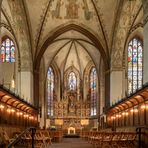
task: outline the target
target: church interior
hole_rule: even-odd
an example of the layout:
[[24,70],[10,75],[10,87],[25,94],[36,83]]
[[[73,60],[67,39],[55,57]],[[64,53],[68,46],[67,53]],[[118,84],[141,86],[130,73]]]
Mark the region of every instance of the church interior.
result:
[[0,102],[0,148],[72,148],[110,148],[114,147],[121,148],[144,148],[148,147],[148,0],[0,0]]

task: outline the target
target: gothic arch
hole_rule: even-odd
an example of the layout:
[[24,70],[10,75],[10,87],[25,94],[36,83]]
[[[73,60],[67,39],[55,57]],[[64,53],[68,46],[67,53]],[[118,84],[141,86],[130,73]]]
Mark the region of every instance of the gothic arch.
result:
[[128,44],[133,38],[137,38],[142,41],[143,44],[143,36],[141,32],[139,31],[141,27],[139,27],[130,34],[128,36],[126,39],[125,46],[124,44],[123,57],[124,57],[122,63],[124,68],[125,66],[126,68],[127,63],[124,61],[126,61],[126,57],[127,53]]
[[76,88],[77,94],[79,94],[81,82],[80,77],[80,72],[75,68],[77,67],[74,67],[73,65],[71,66],[67,69],[66,70],[64,73],[64,88],[65,86],[64,93],[64,97],[66,95],[69,90],[68,87],[68,78],[70,73],[73,72],[74,72],[74,75],[75,73],[77,83],[76,84]]
[[48,66],[45,70],[45,77],[44,82],[46,82],[48,69],[49,67],[53,67],[52,68],[55,74],[55,78],[58,79],[60,79],[60,72],[58,68],[58,67],[54,61],[52,63],[48,64]]
[[140,42],[141,40],[142,46],[143,48],[143,36],[141,32],[139,31],[140,29],[140,27],[135,30],[130,34],[129,35],[127,39],[126,40],[125,47],[123,53],[123,59],[122,63],[124,70],[123,71],[123,75],[124,75],[123,79],[125,82],[125,86],[123,86],[125,92],[127,95],[128,89],[128,60],[127,62],[128,48],[129,42],[133,40],[135,38],[139,40]]
[[103,56],[104,64],[107,71],[109,68],[109,63],[108,59],[109,60],[106,54],[104,49],[103,48],[103,47],[100,42],[95,35],[83,27],[82,27],[79,25],[78,25],[71,23],[73,24],[69,24],[64,26],[60,28],[54,32],[53,32],[51,36],[49,36],[42,46],[34,62],[34,69],[38,71],[40,65],[40,61],[45,51],[49,45],[53,43],[56,38],[62,34],[71,30],[73,30],[79,32],[90,39],[98,50],[100,51],[102,58]]
[[96,67],[95,66],[94,64],[91,60],[87,65],[84,71],[83,78],[84,82],[83,80],[83,87],[85,88],[83,94],[84,92],[84,99],[87,100],[87,96],[89,92],[89,77],[90,71],[92,67]]
[[[15,46],[16,50],[15,53],[16,51],[17,55],[16,59],[18,63],[18,66],[20,66],[21,61],[20,56],[20,51],[18,45],[18,43],[15,37],[11,31],[7,28],[4,26],[0,26],[3,27],[4,27],[6,31],[2,34],[1,35],[1,40],[2,40],[7,37],[11,39],[13,42]],[[18,67],[19,68],[20,70],[20,67]]]
[[88,78],[89,76],[89,74],[92,67],[96,67],[95,66],[92,62],[91,60],[87,65],[84,71],[84,76],[83,77],[87,76]]
[[[51,67],[52,67],[54,73],[55,81],[54,79],[55,84],[53,85],[55,85],[55,89],[56,99],[61,99],[59,98],[61,97],[56,95],[60,94],[60,89],[61,79],[61,75],[59,70],[58,67],[55,62],[53,62],[47,66],[49,67],[47,68]],[[47,75],[48,69],[46,69],[45,75],[46,73],[45,80],[44,81],[45,85],[46,86]],[[47,91],[45,90],[45,93]],[[45,89],[46,89],[46,87],[45,87]]]
[[34,95],[35,101],[36,99],[35,105],[38,106],[38,102],[39,100],[37,99],[39,95],[38,94],[37,92],[39,92],[39,72],[40,62],[42,58],[45,51],[50,44],[52,44],[57,37],[66,32],[72,30],[82,33],[82,34],[90,39],[98,50],[100,51],[101,56],[102,56],[105,68],[107,71],[109,68],[109,60],[100,42],[96,37],[96,36],[86,29],[85,28],[75,24],[71,23],[72,24],[69,24],[60,28],[54,32],[53,32],[51,36],[49,36],[42,46],[34,62]]
[[[64,78],[66,79],[71,71],[73,71],[76,75],[76,77],[80,79],[80,74],[78,70],[75,68],[77,67],[71,66],[64,72],[65,77]],[[65,85],[67,83],[65,81],[67,80],[64,80]]]

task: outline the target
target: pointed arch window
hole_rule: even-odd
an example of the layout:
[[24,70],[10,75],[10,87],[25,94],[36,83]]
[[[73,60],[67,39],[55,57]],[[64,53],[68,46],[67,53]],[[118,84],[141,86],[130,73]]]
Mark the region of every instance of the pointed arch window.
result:
[[1,51],[1,58],[2,62],[11,62],[9,63],[14,62],[15,62],[15,47],[13,42],[10,38],[6,37],[5,40],[2,40]]
[[72,90],[76,90],[77,82],[76,74],[74,72],[70,72],[69,75],[68,79],[69,89]]
[[48,98],[47,99],[47,110],[48,116],[53,116],[53,106],[54,92],[54,73],[52,68],[50,67],[49,66],[47,77],[47,94]]
[[90,72],[90,92],[91,106],[91,116],[95,116],[97,113],[97,77],[96,68],[93,67]]
[[142,86],[143,74],[143,51],[141,39],[140,41],[138,38],[134,38],[129,42],[128,47],[128,94],[129,94],[135,91]]

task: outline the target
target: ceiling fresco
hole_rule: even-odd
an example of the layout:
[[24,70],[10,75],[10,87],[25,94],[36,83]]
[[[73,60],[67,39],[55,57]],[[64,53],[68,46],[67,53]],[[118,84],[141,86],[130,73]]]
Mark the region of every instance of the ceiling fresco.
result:
[[[23,58],[21,65],[24,69],[28,66],[33,65],[30,63],[40,60],[38,58],[40,54],[44,59],[46,67],[50,62],[55,61],[59,67],[68,68],[71,64],[75,65],[79,69],[84,70],[86,66],[91,60],[95,65],[99,67],[100,58],[106,58],[106,61],[108,61],[108,65],[114,67],[122,67],[122,60],[125,43],[129,33],[138,28],[139,26],[142,27],[143,23],[143,15],[142,4],[141,0],[135,0],[131,1],[127,0],[12,0],[3,0],[2,5],[1,20],[3,24],[2,26],[9,30],[11,34],[15,36],[14,38],[18,44],[18,47],[20,51],[20,58]],[[78,31],[72,29],[64,32],[58,36],[47,46],[45,51],[42,51],[42,47],[43,47],[48,38],[52,37],[55,32],[66,26],[70,24],[75,24],[81,27]],[[89,38],[86,33],[83,34],[82,28],[93,34],[96,39],[100,44],[101,48],[96,47],[94,41]],[[30,62],[27,57],[27,56],[31,57]],[[103,49],[104,56],[102,56],[102,51]],[[5,31],[2,32],[5,34]]]

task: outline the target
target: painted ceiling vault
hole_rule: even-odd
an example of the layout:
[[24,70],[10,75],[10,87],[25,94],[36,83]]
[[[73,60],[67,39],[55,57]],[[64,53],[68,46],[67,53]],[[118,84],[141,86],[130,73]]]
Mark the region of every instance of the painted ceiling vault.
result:
[[49,64],[52,62],[55,62],[59,68],[60,67],[63,71],[66,71],[69,67],[73,66],[77,68],[77,70],[81,72],[82,75],[85,69],[88,63],[89,63],[92,61],[95,66],[100,65],[100,53],[99,51],[93,44],[90,40],[81,34],[75,31],[70,31],[63,34],[56,39],[55,42],[48,47],[44,54],[45,64],[48,66],[44,69],[47,69]]
[[[70,66],[73,65],[83,72],[87,64],[91,61],[98,67],[102,56],[100,50],[104,49],[103,50],[105,56],[111,65],[119,68],[122,64],[122,60],[126,39],[128,36],[129,32],[134,30],[138,26],[142,27],[143,23],[143,17],[142,4],[141,0],[132,0],[134,1],[126,0],[3,0],[2,5],[2,11],[1,15],[2,27],[9,30],[14,37],[16,43],[18,43],[18,48],[21,52],[20,53],[20,58],[23,58],[24,63],[21,63],[22,68],[26,66],[30,66],[33,62],[38,60],[37,58],[39,54],[42,54],[45,62],[46,67],[49,66],[50,62],[55,61],[58,66],[65,70]],[[48,38],[52,36],[55,31],[69,24],[75,24],[84,28],[88,31],[93,34],[100,43],[103,49],[98,49],[93,42],[85,35],[75,30],[71,30],[67,31],[54,39],[51,44],[47,46],[45,52],[41,51],[42,47]],[[19,42],[21,37],[24,42]],[[31,57],[30,59],[26,58],[27,56]],[[1,33],[6,34],[6,32],[4,31]]]

